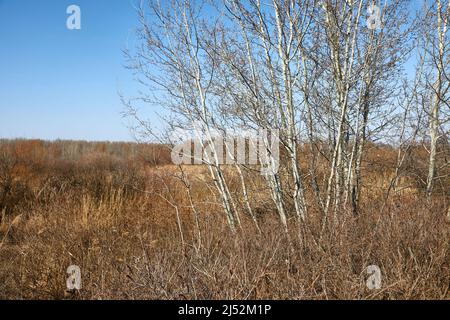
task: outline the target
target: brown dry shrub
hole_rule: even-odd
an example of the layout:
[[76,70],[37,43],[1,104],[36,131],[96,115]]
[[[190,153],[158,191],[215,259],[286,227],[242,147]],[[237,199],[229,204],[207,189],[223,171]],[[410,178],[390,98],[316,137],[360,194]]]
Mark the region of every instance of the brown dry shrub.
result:
[[[125,163],[110,165],[110,160],[97,157],[88,164],[69,162],[49,162],[27,185],[31,195],[18,200],[11,212],[2,219],[0,227],[0,298],[9,299],[319,299],[448,299],[450,274],[449,255],[450,225],[444,220],[448,207],[446,198],[437,196],[428,204],[419,193],[395,193],[384,203],[384,193],[368,189],[362,201],[362,210],[356,218],[346,207],[338,211],[321,237],[321,215],[313,205],[309,211],[308,225],[297,226],[294,219],[290,218],[292,250],[282,232],[273,206],[259,180],[254,178],[249,185],[262,234],[258,234],[249,216],[242,209],[243,228],[234,236],[228,229],[206,169],[200,166],[190,166],[184,169],[191,181],[191,194],[200,216],[200,241],[185,187],[176,176],[179,172],[175,166],[147,167]],[[83,289],[75,293],[66,292],[67,267],[73,264],[81,267]],[[367,265],[379,265],[382,272],[382,289],[370,290],[366,287]],[[167,200],[178,205],[181,223],[181,235],[177,222],[175,209]],[[238,180],[234,175],[230,189],[239,194]],[[23,217],[20,224],[12,225],[18,215]]]

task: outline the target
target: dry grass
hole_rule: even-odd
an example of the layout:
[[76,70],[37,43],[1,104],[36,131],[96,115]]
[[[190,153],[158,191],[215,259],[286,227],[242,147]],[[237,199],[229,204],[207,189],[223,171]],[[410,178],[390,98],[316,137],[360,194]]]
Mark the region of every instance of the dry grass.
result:
[[[426,202],[418,186],[413,191],[394,194],[385,205],[382,191],[376,191],[386,184],[389,174],[375,167],[368,175],[361,214],[356,217],[342,208],[333,224],[319,241],[320,217],[311,206],[308,228],[302,227],[299,233],[294,222],[291,228],[294,250],[290,250],[271,204],[257,180],[251,185],[252,199],[262,230],[259,236],[249,216],[243,216],[243,229],[236,235],[230,234],[220,210],[220,206],[204,168],[198,166],[185,168],[192,182],[191,194],[199,215],[200,240],[185,186],[175,176],[177,168],[169,165],[149,166],[146,161],[113,157],[106,151],[94,150],[71,160],[55,151],[52,157],[31,153],[14,153],[15,161],[9,167],[9,182],[4,179],[7,175],[3,172],[0,191],[0,211],[2,215],[0,229],[0,299],[249,299],[448,299],[450,274],[449,253],[449,223],[444,219],[449,205],[439,192],[431,204]],[[65,292],[66,268],[73,263],[81,267],[83,290],[73,293]],[[382,273],[382,289],[370,291],[366,286],[366,267],[372,264],[380,266]],[[178,206],[181,230],[178,225],[174,203]],[[17,148],[17,144],[10,142],[8,148]],[[380,156],[382,164],[388,156]],[[231,189],[238,191],[237,182]]]

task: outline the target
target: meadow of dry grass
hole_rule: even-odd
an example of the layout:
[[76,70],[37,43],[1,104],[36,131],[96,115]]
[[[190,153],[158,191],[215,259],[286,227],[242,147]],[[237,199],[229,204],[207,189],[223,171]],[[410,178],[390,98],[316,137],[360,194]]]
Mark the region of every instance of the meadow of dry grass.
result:
[[[405,187],[385,200],[385,191],[391,177],[395,151],[387,147],[377,147],[371,150],[365,164],[369,169],[365,181],[361,210],[357,217],[345,209],[340,210],[331,226],[320,237],[321,221],[319,214],[312,205],[308,224],[292,229],[293,250],[289,249],[286,238],[279,230],[279,222],[267,193],[256,179],[250,186],[251,201],[262,230],[259,235],[250,217],[242,216],[243,227],[236,235],[230,232],[220,211],[220,203],[203,166],[188,166],[183,168],[190,181],[190,190],[179,178],[179,168],[170,164],[170,157],[163,147],[125,144],[25,141],[1,141],[0,180],[0,299],[448,299],[450,274],[449,247],[450,223],[445,219],[448,208],[448,180],[443,182],[430,203],[425,200],[420,175],[426,175],[419,158],[413,165],[419,178],[400,181]],[[81,266],[83,288],[77,292],[66,291],[66,270],[69,265]],[[377,264],[382,270],[382,288],[370,291],[366,286],[367,265]],[[239,183],[231,184],[232,192],[238,192]]]

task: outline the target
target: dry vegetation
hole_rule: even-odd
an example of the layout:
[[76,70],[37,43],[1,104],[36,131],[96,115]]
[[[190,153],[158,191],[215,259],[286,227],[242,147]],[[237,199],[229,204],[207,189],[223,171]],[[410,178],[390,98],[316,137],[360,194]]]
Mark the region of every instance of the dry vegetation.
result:
[[[449,255],[449,224],[446,220],[449,180],[441,180],[429,204],[424,196],[427,164],[426,157],[417,150],[414,163],[407,163],[416,174],[399,182],[403,187],[386,199],[386,190],[391,178],[396,151],[389,147],[372,145],[367,152],[361,210],[356,217],[349,208],[341,210],[331,226],[320,236],[320,212],[313,206],[309,208],[309,219],[299,233],[291,227],[292,251],[279,227],[280,222],[263,183],[254,179],[249,184],[251,203],[261,227],[261,233],[257,233],[251,217],[241,216],[242,228],[235,234],[231,233],[222,214],[220,202],[204,166],[187,166],[181,169],[169,164],[170,156],[163,146],[148,145],[74,142],[4,141],[0,143],[0,298],[7,299],[338,299],[448,299],[450,274]],[[66,268],[73,263],[81,267],[83,288],[78,292],[66,292]],[[366,267],[372,264],[379,265],[382,271],[382,289],[370,291],[366,286]],[[239,194],[239,184],[228,169],[231,193]],[[181,172],[190,178],[188,184],[180,176]]]

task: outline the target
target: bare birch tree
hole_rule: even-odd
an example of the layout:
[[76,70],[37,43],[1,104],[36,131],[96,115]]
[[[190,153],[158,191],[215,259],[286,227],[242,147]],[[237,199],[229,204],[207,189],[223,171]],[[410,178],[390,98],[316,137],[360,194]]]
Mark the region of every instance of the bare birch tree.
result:
[[428,54],[428,63],[429,69],[426,86],[431,93],[431,105],[428,112],[429,120],[429,158],[428,173],[426,185],[427,197],[431,196],[436,175],[437,167],[438,142],[445,135],[444,122],[449,122],[444,120],[441,109],[446,108],[448,113],[450,97],[449,93],[450,85],[449,69],[450,53],[450,33],[449,29],[450,1],[440,0],[435,1],[437,2],[425,3],[425,8],[427,13],[425,17],[426,23],[424,30],[424,37],[428,40],[425,48]]
[[[225,144],[218,144],[214,134],[225,136],[229,129],[254,133],[261,129],[278,131],[281,145],[280,162],[276,164],[267,137],[254,142],[245,140],[246,148],[268,151],[265,165],[279,166],[279,170],[264,176],[265,188],[270,194],[284,233],[289,237],[291,216],[298,222],[300,235],[302,226],[308,226],[309,207],[317,207],[322,214],[322,230],[326,227],[331,211],[336,218],[339,212],[349,207],[355,215],[359,211],[364,172],[364,160],[368,147],[379,141],[398,140],[400,145],[395,172],[398,178],[402,164],[419,132],[420,124],[413,128],[414,121],[423,117],[418,107],[422,79],[433,80],[434,104],[430,111],[430,164],[427,188],[429,194],[435,179],[437,143],[443,132],[442,106],[448,106],[448,35],[448,1],[439,1],[435,7],[438,35],[430,38],[422,49],[427,53],[422,59],[420,76],[411,81],[403,70],[413,52],[418,24],[408,11],[409,0],[378,1],[368,0],[334,1],[328,0],[274,0],[267,2],[256,0],[229,0],[192,3],[180,0],[167,2],[151,1],[140,9],[142,45],[134,57],[132,67],[144,78],[141,82],[157,93],[150,97],[145,96],[144,101],[160,105],[172,116],[165,120],[172,130],[187,128],[200,124],[197,140],[203,152],[202,159],[193,159],[194,163],[206,164],[219,195],[230,228],[234,231],[241,225],[241,212],[247,212],[257,230],[261,230],[255,214],[248,185],[256,171],[256,162],[246,165],[237,162],[234,141],[225,139]],[[230,191],[228,172],[235,171],[241,189]],[[430,30],[434,15],[429,13],[423,30]],[[144,8],[151,10],[151,20]],[[395,190],[396,178],[390,184]],[[191,144],[183,146],[190,151]],[[230,161],[222,161],[225,155]]]
[[[142,45],[134,54],[129,52],[130,62],[130,68],[135,70],[139,74],[141,83],[148,87],[150,92],[158,92],[158,96],[152,93],[143,95],[143,102],[161,105],[176,117],[165,120],[173,130],[191,128],[197,136],[196,140],[206,152],[202,152],[202,161],[207,165],[220,196],[230,229],[234,232],[239,224],[239,220],[234,203],[227,185],[218,155],[219,150],[215,150],[214,131],[214,96],[210,91],[211,85],[216,67],[216,61],[206,49],[204,39],[210,32],[214,33],[215,21],[205,19],[202,13],[207,5],[204,1],[192,4],[188,1],[179,1],[175,0],[165,3],[158,1],[151,1],[142,4],[139,10],[140,24],[139,36],[142,40]],[[190,153],[190,143],[186,150],[174,150],[183,153]],[[200,159],[193,159],[194,163]]]

